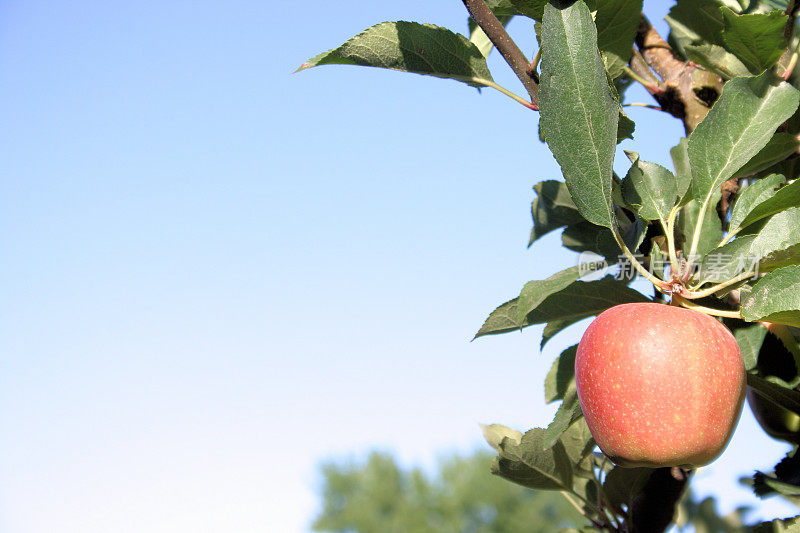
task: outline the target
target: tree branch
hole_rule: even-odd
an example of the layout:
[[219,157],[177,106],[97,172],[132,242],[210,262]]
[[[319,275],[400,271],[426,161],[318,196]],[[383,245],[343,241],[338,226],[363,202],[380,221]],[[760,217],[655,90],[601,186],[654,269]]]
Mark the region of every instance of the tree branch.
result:
[[538,108],[538,85],[534,79],[534,73],[530,70],[531,63],[508,34],[503,26],[487,5],[484,0],[462,0],[473,20],[484,32],[520,80],[530,96],[532,104]]
[[[721,91],[722,80],[712,73],[699,69],[692,63],[683,61],[674,54],[670,46],[658,33],[649,22],[646,17],[642,16],[635,41],[642,57],[649,67],[662,78],[664,91],[660,94],[650,92],[664,110],[683,121],[687,136],[705,116]],[[637,63],[635,54],[632,66],[642,69]]]

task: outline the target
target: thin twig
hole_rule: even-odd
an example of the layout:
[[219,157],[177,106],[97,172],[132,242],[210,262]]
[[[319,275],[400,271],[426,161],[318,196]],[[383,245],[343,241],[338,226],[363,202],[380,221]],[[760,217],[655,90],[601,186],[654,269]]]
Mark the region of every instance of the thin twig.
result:
[[470,15],[475,22],[484,32],[498,51],[506,61],[525,87],[531,98],[531,103],[538,107],[538,85],[529,72],[530,62],[514,41],[510,37],[502,24],[483,0],[462,0]]
[[641,107],[659,111],[663,111],[663,108],[660,107],[655,105],[635,102],[633,103],[622,104],[622,107]]

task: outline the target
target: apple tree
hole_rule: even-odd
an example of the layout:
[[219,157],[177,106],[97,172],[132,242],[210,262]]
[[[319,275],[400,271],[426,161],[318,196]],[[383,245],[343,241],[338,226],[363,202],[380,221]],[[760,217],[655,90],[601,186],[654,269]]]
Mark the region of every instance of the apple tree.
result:
[[[661,36],[642,13],[643,0],[462,0],[469,15],[469,37],[431,24],[386,21],[303,63],[299,70],[326,64],[373,66],[439,77],[500,91],[538,116],[539,136],[560,166],[564,179],[536,182],[529,247],[548,232],[561,229],[563,246],[580,254],[578,264],[522,286],[520,294],[493,310],[475,337],[505,333],[545,323],[541,346],[572,324],[598,315],[579,344],[565,350],[556,360],[543,385],[546,401],[561,402],[551,424],[522,433],[497,424],[485,427],[485,436],[498,453],[491,470],[498,476],[529,488],[561,492],[586,517],[586,530],[638,532],[664,531],[675,521],[694,468],[714,460],[727,444],[745,399],[766,433],[795,447],[771,472],[755,472],[750,482],[756,494],[800,498],[800,274],[800,90],[798,7],[795,0],[677,0],[668,13],[669,36]],[[686,135],[671,151],[672,169],[641,159],[636,152],[625,152],[630,163],[624,175],[614,172],[616,145],[633,134],[636,125],[625,115],[624,95],[631,84],[640,84],[652,96],[651,108],[681,121]],[[539,47],[533,58],[525,55],[505,29],[512,17],[531,19]],[[495,48],[521,82],[521,95],[495,83],[485,58]],[[751,526],[756,531],[800,531],[800,516]],[[633,278],[643,278],[653,286],[652,296],[631,286]]]

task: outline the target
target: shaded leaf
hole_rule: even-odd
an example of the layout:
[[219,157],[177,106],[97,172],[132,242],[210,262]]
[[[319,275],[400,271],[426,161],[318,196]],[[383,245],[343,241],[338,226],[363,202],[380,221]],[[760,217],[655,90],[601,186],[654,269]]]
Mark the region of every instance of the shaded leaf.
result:
[[537,183],[534,187],[537,196],[532,203],[531,210],[533,221],[533,226],[530,237],[529,246],[541,237],[552,230],[584,220],[578,211],[570,196],[565,183],[554,180],[548,180]]
[[752,322],[761,320],[800,327],[800,266],[790,266],[768,273],[755,284],[750,291],[742,293],[741,310],[744,319]]
[[746,370],[751,370],[756,367],[758,360],[758,355],[765,337],[767,333],[767,329],[759,323],[755,323],[750,325],[733,330],[734,336],[739,346]]
[[609,229],[584,221],[568,226],[562,234],[562,246],[573,251],[580,252],[591,252],[603,257],[611,264],[617,263],[622,252]]
[[569,319],[551,321],[547,323],[542,334],[542,340],[539,348],[543,348],[547,342],[560,332],[570,326],[578,322],[583,319],[574,317]]
[[[488,57],[493,48],[493,44],[489,38],[481,28],[470,18],[468,21],[468,27],[470,32],[469,41],[476,46],[484,57]],[[513,16],[510,15],[496,14],[499,21],[503,26],[506,26]]]
[[786,388],[770,380],[765,379],[753,374],[747,373],[747,385],[762,395],[767,399],[778,405],[796,413],[800,413],[800,392],[789,388]]
[[649,479],[653,471],[651,468],[626,468],[618,466],[614,466],[614,468],[607,474],[603,483],[603,491],[610,503],[614,506],[629,505],[633,499],[643,488]]
[[453,79],[476,87],[489,86],[493,81],[484,57],[480,50],[463,36],[433,25],[399,21],[401,22],[386,22],[375,25],[349,40],[337,48],[320,54],[302,64],[298,71],[325,64],[337,64],[370,66]]
[[688,152],[688,139],[682,138],[676,146],[670,149],[670,153],[675,171],[677,192],[681,205],[687,202],[690,198],[691,186],[691,182],[692,178]]
[[559,400],[563,400],[566,393],[570,385],[574,383],[574,369],[577,346],[577,344],[564,350],[555,360],[545,379],[544,390],[546,403],[550,403]]
[[591,474],[592,453],[596,445],[587,424],[583,418],[581,418],[571,425],[563,434],[560,439],[570,460],[574,468],[575,472],[581,475],[585,473]]
[[580,212],[589,222],[611,228],[613,223],[611,200],[611,182],[613,159],[616,143],[619,112],[619,104],[612,95],[597,47],[596,29],[589,10],[583,2],[576,2],[567,7],[558,8],[551,4],[546,5],[543,22],[542,69],[540,80],[539,105],[541,114],[540,125],[545,139],[561,168],[571,195]]
[[723,1],[719,0],[678,0],[672,7],[665,19],[670,27],[670,40],[674,47],[686,57],[686,45],[704,42],[722,46],[722,31],[724,27],[724,21],[719,7],[727,6],[736,11],[741,11],[741,6],[734,0]]
[[785,50],[787,46],[784,29],[789,17],[779,12],[738,15],[728,8],[722,7],[721,11],[724,21],[724,28],[722,32],[722,38],[728,50],[736,55],[747,67],[754,74],[759,74],[774,65]]
[[800,141],[795,136],[788,133],[780,132],[774,135],[763,149],[762,149],[749,161],[740,169],[736,172],[735,177],[748,176],[769,168],[773,165],[782,161],[797,150],[800,145]]
[[800,530],[800,516],[798,516],[793,518],[777,519],[767,522],[763,522],[752,527],[751,533],[795,533]]
[[518,14],[531,18],[539,22],[542,21],[544,10],[548,0],[510,0],[516,9]]
[[604,64],[609,75],[612,79],[620,76],[632,53],[634,38],[640,21],[642,8],[642,0],[604,0],[598,3],[595,19],[598,47],[603,53]]
[[583,416],[577,396],[577,391],[573,382],[568,388],[564,396],[564,398],[555,415],[553,420],[546,429],[544,435],[544,446],[549,448],[554,445],[569,427]]
[[619,143],[626,139],[633,139],[633,134],[635,130],[635,124],[633,120],[632,120],[620,110],[619,116],[619,120],[617,130],[617,138],[616,142]]

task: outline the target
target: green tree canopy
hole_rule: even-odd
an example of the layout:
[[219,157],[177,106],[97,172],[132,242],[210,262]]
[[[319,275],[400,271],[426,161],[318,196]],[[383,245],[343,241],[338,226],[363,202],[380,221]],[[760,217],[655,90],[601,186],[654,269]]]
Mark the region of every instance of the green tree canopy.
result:
[[390,454],[372,452],[364,464],[342,464],[333,462],[323,465],[323,507],[312,527],[317,531],[350,532],[402,532],[406,533],[454,531],[471,533],[508,532],[544,533],[584,523],[584,517],[560,494],[535,491],[505,482],[489,473],[491,454],[480,452],[468,457],[453,457],[442,461],[433,475],[426,475],[420,468],[401,469]]

